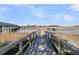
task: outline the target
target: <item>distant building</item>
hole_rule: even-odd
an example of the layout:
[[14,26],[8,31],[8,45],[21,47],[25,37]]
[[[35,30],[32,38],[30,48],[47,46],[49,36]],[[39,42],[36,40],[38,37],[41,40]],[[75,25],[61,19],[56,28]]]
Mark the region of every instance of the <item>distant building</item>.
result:
[[8,23],[6,23],[0,22],[0,32],[14,32],[18,30],[19,30],[20,27],[17,25],[12,24]]

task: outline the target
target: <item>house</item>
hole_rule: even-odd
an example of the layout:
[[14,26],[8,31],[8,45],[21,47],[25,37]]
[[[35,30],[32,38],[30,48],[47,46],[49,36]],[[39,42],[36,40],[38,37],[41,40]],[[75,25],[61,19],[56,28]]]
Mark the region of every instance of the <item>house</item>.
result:
[[21,28],[17,25],[12,24],[8,23],[0,22],[0,32],[14,32],[20,29]]

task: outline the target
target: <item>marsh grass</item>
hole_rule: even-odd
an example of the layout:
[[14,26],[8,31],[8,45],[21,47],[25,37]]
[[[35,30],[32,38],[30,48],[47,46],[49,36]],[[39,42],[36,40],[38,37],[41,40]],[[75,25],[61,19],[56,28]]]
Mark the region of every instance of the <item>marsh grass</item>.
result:
[[54,35],[60,37],[64,40],[68,40],[66,41],[68,42],[78,48],[79,48],[79,34],[69,34],[61,32],[57,32],[59,33],[55,33]]
[[5,45],[9,43],[14,41],[19,40],[24,37],[30,34],[31,33],[25,33],[13,32],[9,32],[5,33],[0,33],[0,47]]

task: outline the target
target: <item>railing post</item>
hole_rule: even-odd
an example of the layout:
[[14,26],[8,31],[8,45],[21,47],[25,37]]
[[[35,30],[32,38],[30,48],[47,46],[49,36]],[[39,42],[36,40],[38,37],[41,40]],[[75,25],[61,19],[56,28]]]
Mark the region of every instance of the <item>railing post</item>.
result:
[[60,53],[63,54],[64,54],[64,43],[63,45],[64,40],[61,40],[60,43]]
[[67,54],[65,53],[68,52],[65,46],[66,46],[66,40],[63,40],[63,46],[62,51],[63,49],[63,54]]
[[[32,40],[31,36],[32,34],[29,36],[29,40]],[[29,47],[31,44],[31,42],[29,42]]]
[[60,56],[61,52],[61,43],[59,39],[58,41],[58,46],[59,48],[58,53]]
[[49,33],[47,31],[47,37],[49,40]]
[[31,34],[29,37],[29,40],[31,40]]
[[46,31],[46,35],[47,37],[46,38],[48,39],[48,33]]
[[52,32],[50,38],[51,40],[52,38]]
[[37,32],[35,32],[34,35],[34,40],[36,38]]
[[49,33],[47,33],[47,37],[49,40]]
[[34,40],[34,33],[32,35]]
[[[22,48],[22,42],[20,42],[19,45],[19,52]],[[23,54],[23,51],[21,51],[20,54]]]

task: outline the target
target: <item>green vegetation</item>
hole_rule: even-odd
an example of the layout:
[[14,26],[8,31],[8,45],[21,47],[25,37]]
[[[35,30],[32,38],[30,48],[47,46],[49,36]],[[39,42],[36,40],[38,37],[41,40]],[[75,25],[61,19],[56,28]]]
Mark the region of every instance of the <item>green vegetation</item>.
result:
[[79,25],[70,26],[66,26],[54,25],[47,25],[49,26],[42,25],[36,26],[38,25],[28,25],[26,26],[20,26],[20,29],[24,30],[25,29],[29,30],[33,30],[46,29],[69,29],[67,30],[72,29],[79,29]]
[[46,26],[20,26],[20,29],[26,29],[30,30],[41,29],[46,29]]

